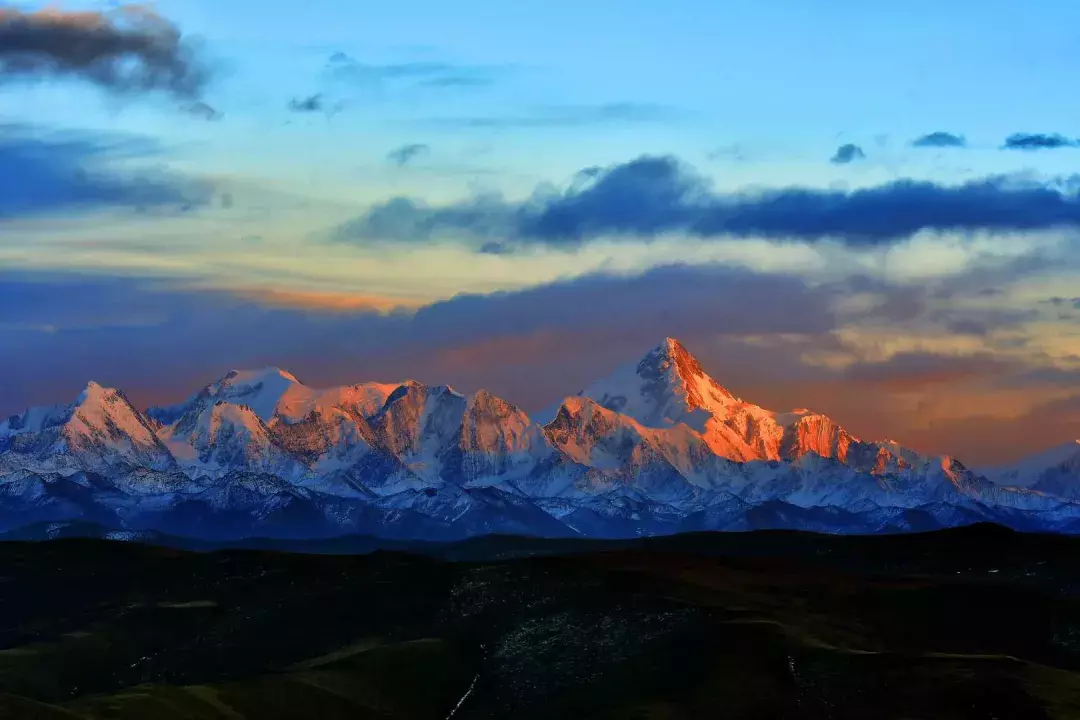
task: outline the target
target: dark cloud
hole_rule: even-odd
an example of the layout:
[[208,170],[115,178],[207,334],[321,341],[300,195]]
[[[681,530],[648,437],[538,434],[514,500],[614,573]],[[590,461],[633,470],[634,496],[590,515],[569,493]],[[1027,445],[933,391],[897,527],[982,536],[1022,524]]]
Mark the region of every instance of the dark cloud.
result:
[[[226,292],[185,290],[166,280],[0,271],[0,362],[6,381],[0,385],[0,417],[34,403],[70,402],[89,379],[123,388],[138,405],[176,401],[233,368],[281,365],[314,387],[373,380],[448,383],[467,393],[482,387],[534,413],[637,357],[667,334],[679,337],[718,381],[748,401],[779,410],[805,406],[834,417],[857,435],[868,438],[893,437],[922,451],[955,453],[966,462],[982,462],[998,453],[1014,455],[1044,447],[1075,431],[1076,402],[1045,405],[1026,417],[1025,409],[1077,385],[1078,371],[1026,365],[1005,355],[941,356],[912,352],[874,363],[839,333],[831,307],[840,289],[808,286],[795,277],[727,268],[674,266],[635,276],[597,274],[522,291],[460,297],[433,305],[417,313],[323,312],[263,304]],[[1006,389],[997,406],[1014,414],[1008,418],[956,418],[955,408]],[[912,402],[928,399],[950,410],[942,416],[913,410]],[[843,370],[811,361],[823,355],[846,357],[854,363]],[[850,287],[861,292],[882,287],[879,281],[855,279]]]
[[476,116],[441,118],[424,123],[447,128],[478,129],[525,129],[581,127],[612,124],[665,122],[676,118],[677,114],[672,108],[651,104],[623,102],[588,106],[555,106],[537,107],[519,115]]
[[943,308],[929,314],[928,319],[957,334],[986,337],[999,330],[1015,328],[1038,319],[1039,315],[1038,311],[1033,309],[979,308]]
[[426,240],[440,234],[458,234],[510,244],[535,242],[572,247],[601,236],[624,235],[650,237],[671,231],[707,238],[744,237],[813,241],[837,237],[853,245],[880,245],[903,240],[920,231],[991,232],[1027,231],[1080,226],[1080,196],[1074,191],[999,176],[950,185],[904,180],[851,191],[810,189],[794,187],[731,194],[715,192],[706,179],[673,157],[644,156],[629,162],[579,173],[563,191],[541,185],[526,202],[510,202],[498,196],[483,196],[455,204],[430,206],[406,197],[396,197],[337,229],[339,240]]
[[991,328],[985,323],[978,320],[967,318],[961,318],[947,321],[946,326],[949,331],[958,335],[967,335],[971,336],[984,337],[990,334]]
[[1001,149],[1030,151],[1048,149],[1056,149],[1080,146],[1080,142],[1058,134],[1046,134],[1016,133],[1007,137]]
[[1045,273],[1061,266],[1060,260],[1049,256],[1038,250],[1010,257],[983,256],[974,258],[962,274],[949,277],[930,293],[935,300],[949,300],[959,297],[991,297],[1006,294],[998,285],[1009,285],[1022,279]]
[[478,253],[492,255],[508,255],[514,253],[514,248],[503,243],[492,241],[483,244],[478,250]]
[[[520,291],[459,297],[418,310],[414,322],[426,335],[463,338],[524,333],[553,328],[585,330],[610,323],[645,337],[698,333],[705,327],[713,335],[805,333],[821,333],[836,327],[829,290],[809,288],[804,281],[794,276],[759,273],[731,267],[674,265],[652,269],[644,274],[627,276],[600,273]],[[743,301],[750,297],[756,298],[752,308]]]
[[294,98],[288,102],[288,109],[294,112],[308,113],[322,111],[324,107],[324,103],[322,94],[318,93],[307,97],[301,98]]
[[[117,207],[146,210],[153,209],[188,209],[206,204],[213,198],[213,187],[207,182],[181,176],[155,165],[147,165],[146,160],[160,160],[160,149],[151,141],[131,136],[51,132],[19,125],[0,126],[0,218],[43,213],[54,213]],[[142,161],[140,171],[129,167],[130,161]]]
[[873,293],[878,300],[875,304],[860,312],[861,318],[875,321],[882,320],[892,323],[907,323],[920,317],[927,311],[927,293],[925,287],[915,286],[896,286],[880,280],[857,276],[831,286],[842,296],[855,292]]
[[159,91],[184,99],[198,97],[213,75],[194,43],[186,39],[172,22],[143,5],[126,5],[106,12],[46,9],[29,12],[9,7],[0,7],[0,79],[74,78],[88,81],[115,93]]
[[429,145],[418,143],[413,143],[400,146],[391,151],[387,154],[387,159],[400,167],[406,165],[412,160],[421,155],[427,154],[430,150]]
[[849,143],[839,146],[830,161],[832,164],[848,164],[858,160],[865,159],[866,156],[863,150],[857,145]]
[[1076,297],[1068,298],[1059,296],[1055,296],[1041,302],[1045,304],[1049,304],[1058,307],[1080,309],[1080,297]]
[[[426,307],[413,314],[333,313],[265,306],[223,292],[185,291],[160,280],[0,272],[0,366],[5,368],[5,382],[0,385],[0,416],[32,403],[70,401],[88,379],[121,386],[146,402],[174,398],[236,367],[279,365],[295,371],[304,381],[315,385],[373,380],[401,380],[406,373],[427,382],[476,383],[534,410],[578,389],[596,373],[611,371],[608,363],[629,361],[668,334],[691,340],[751,333],[763,336],[791,333],[823,333],[835,327],[830,293],[811,288],[798,278],[729,268],[672,266],[633,276],[596,274],[521,291],[458,297]],[[489,345],[497,345],[507,352],[484,354],[458,366],[446,361],[447,354]],[[556,338],[546,357],[525,354],[515,360],[510,349],[530,346],[539,337]],[[522,368],[543,365],[525,378]],[[485,372],[502,378],[493,386]]]
[[190,105],[186,108],[187,112],[192,115],[208,121],[216,121],[222,119],[224,115],[205,102],[200,101]]
[[913,140],[911,144],[913,147],[926,148],[961,148],[966,147],[966,140],[964,136],[941,131],[937,131],[925,135]]

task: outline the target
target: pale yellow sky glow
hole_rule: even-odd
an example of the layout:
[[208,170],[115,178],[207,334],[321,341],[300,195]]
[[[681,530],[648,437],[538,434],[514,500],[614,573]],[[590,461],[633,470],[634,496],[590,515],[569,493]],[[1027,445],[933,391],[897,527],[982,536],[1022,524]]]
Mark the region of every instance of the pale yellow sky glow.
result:
[[[899,283],[920,283],[957,274],[988,258],[1003,261],[1037,250],[1055,251],[1064,239],[1056,234],[964,238],[925,234],[886,250],[857,250],[834,243],[777,243],[748,239],[709,242],[676,236],[636,242],[622,238],[596,241],[578,249],[531,248],[512,255],[480,255],[463,244],[347,243],[324,240],[330,229],[356,215],[358,209],[334,203],[293,200],[295,204],[276,205],[270,220],[257,210],[229,215],[219,212],[164,218],[155,215],[9,222],[1,224],[0,264],[28,269],[159,274],[222,289],[271,288],[280,292],[311,292],[354,293],[362,297],[384,296],[412,304],[432,302],[461,293],[486,293],[524,288],[599,271],[633,273],[670,263],[738,265],[758,271],[793,273],[814,281],[860,273]],[[1063,294],[1068,292],[1069,276],[1053,281]],[[1041,281],[1028,287],[1046,291]]]

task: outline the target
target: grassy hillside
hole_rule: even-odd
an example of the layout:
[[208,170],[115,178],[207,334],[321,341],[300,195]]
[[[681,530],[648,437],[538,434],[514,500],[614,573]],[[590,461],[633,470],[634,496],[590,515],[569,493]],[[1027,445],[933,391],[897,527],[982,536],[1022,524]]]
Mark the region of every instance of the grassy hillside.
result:
[[384,550],[365,555],[306,555],[244,550],[200,553],[94,540],[0,544],[0,718],[253,720],[259,718],[448,718],[652,718],[1012,719],[1080,718],[1080,541],[977,527],[922,535],[860,538],[783,533],[684,536],[602,546],[494,537],[442,549],[457,561]]

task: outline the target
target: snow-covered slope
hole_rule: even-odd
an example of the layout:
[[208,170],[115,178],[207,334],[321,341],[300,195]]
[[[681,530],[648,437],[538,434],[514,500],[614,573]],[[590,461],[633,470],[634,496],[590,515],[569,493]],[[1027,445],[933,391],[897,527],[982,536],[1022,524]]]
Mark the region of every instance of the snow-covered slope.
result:
[[661,428],[685,426],[693,430],[716,455],[739,462],[758,460],[793,460],[808,454],[831,458],[864,471],[880,474],[904,468],[911,464],[903,454],[916,455],[890,444],[862,442],[826,416],[802,408],[782,413],[767,410],[738,398],[705,373],[700,364],[677,340],[667,338],[638,362],[624,366],[608,377],[595,383],[580,393],[614,412],[627,415],[646,427]]
[[1013,466],[975,474],[953,458],[924,456],[890,441],[863,441],[826,416],[804,409],[776,413],[741,399],[712,379],[685,347],[670,337],[632,362],[554,406],[541,423],[507,401],[483,391],[466,396],[450,388],[413,382],[360,384],[326,389],[309,388],[285,370],[232,371],[176,405],[139,411],[119,392],[91,383],[73,404],[34,408],[0,423],[0,528],[44,520],[84,519],[133,530],[155,529],[217,538],[255,533],[306,536],[359,532],[404,537],[448,538],[488,532],[625,536],[685,530],[795,527],[836,532],[884,532],[990,520],[1026,529],[1080,531],[1080,444],[1070,444]]
[[984,469],[982,474],[997,485],[1020,487],[1073,499],[1080,499],[1080,440],[1075,440],[1028,457],[1015,464]]
[[285,478],[293,478],[303,473],[304,467],[289,452],[276,444],[271,436],[271,430],[254,410],[248,406],[218,400],[207,406],[193,408],[173,424],[162,428],[158,435],[182,467],[192,475],[217,477],[238,470],[272,473]]
[[23,468],[41,471],[109,470],[116,471],[142,467],[158,470],[174,469],[176,461],[158,438],[151,421],[132,406],[122,392],[90,382],[72,405],[31,408],[20,415],[12,416],[0,424],[0,470]]

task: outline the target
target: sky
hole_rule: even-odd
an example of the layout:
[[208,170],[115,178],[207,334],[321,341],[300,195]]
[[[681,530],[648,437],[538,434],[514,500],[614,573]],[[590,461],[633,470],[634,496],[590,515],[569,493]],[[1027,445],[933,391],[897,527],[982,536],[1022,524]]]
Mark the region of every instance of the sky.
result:
[[854,2],[637,0],[371,3],[313,0],[297,6],[248,0],[165,0],[156,4],[0,2],[0,416],[34,405],[71,401],[89,379],[121,388],[139,405],[176,401],[234,368],[280,366],[312,385],[413,379],[493,392],[531,412],[547,407],[670,336],[679,337],[718,381],[743,398],[772,409],[813,407],[867,439],[888,438],[973,465],[1000,463],[1080,436],[1080,97],[1067,91],[1080,71],[1080,5],[1059,0],[877,3]]

